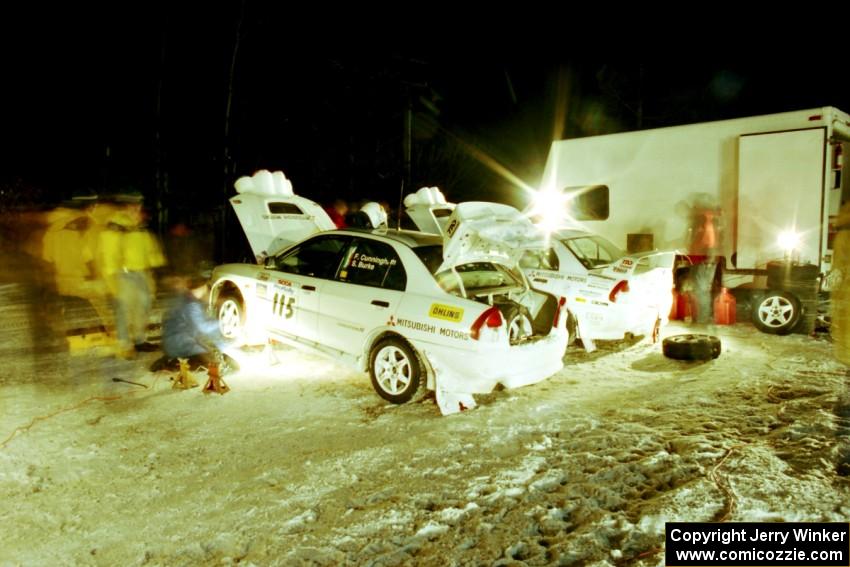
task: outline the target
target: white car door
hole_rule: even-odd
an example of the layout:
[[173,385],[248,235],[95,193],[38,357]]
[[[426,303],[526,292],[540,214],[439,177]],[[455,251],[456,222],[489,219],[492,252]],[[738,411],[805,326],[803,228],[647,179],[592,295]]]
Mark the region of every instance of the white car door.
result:
[[373,329],[390,325],[403,296],[406,285],[406,274],[401,261],[393,247],[388,243],[366,237],[354,237],[351,242],[335,280],[325,282],[320,303],[319,332],[321,344],[357,357],[362,352],[365,339]]
[[527,250],[520,260],[520,266],[529,280],[532,287],[536,289],[548,292],[556,296],[568,297],[567,277],[559,272],[559,257],[554,247],[543,249],[535,249]]
[[325,288],[335,276],[344,252],[351,238],[345,235],[327,234],[314,237],[272,259],[272,277],[268,284],[271,290],[267,295],[269,307],[272,311],[271,329],[306,341],[319,342],[319,316],[320,298]]

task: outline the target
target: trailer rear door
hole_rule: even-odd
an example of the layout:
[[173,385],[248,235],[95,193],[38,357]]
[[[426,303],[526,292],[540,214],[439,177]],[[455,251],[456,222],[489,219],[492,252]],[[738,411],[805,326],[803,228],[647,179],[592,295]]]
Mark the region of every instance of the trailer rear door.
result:
[[778,237],[784,231],[793,231],[801,235],[800,244],[795,254],[802,261],[819,265],[822,233],[821,228],[824,203],[825,140],[826,132],[825,127],[801,130],[742,135],[739,140],[738,199],[736,246],[738,268],[763,268],[768,261],[783,258],[785,251],[779,244]]

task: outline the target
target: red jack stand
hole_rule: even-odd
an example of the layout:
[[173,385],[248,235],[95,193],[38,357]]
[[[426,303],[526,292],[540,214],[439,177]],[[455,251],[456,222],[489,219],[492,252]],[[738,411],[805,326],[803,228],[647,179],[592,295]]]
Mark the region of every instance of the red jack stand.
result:
[[219,366],[217,362],[210,363],[208,370],[208,379],[202,391],[206,394],[212,392],[214,392],[222,395],[230,390],[229,386],[222,379],[219,372]]

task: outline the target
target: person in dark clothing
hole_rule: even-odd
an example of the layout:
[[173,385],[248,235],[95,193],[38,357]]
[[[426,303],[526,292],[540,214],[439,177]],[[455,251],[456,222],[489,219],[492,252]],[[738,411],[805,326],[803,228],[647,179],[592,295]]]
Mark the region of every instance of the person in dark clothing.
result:
[[207,316],[205,301],[208,291],[207,280],[194,277],[179,277],[174,279],[177,292],[163,320],[162,333],[162,349],[165,354],[151,365],[151,371],[166,369],[170,370],[179,368],[179,358],[189,359],[190,368],[195,369],[201,366],[208,366],[213,362],[223,363],[222,371],[238,369],[234,360],[220,351],[228,344],[225,338],[221,335],[217,321]]

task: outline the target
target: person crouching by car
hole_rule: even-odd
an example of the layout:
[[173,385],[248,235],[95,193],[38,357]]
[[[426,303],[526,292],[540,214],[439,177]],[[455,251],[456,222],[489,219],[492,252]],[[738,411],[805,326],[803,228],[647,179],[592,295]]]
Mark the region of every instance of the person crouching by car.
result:
[[221,353],[227,342],[220,332],[218,322],[207,315],[205,301],[209,291],[207,280],[197,276],[174,276],[172,280],[175,291],[171,304],[163,319],[162,332],[162,349],[165,355],[154,362],[150,369],[154,371],[165,369],[177,369],[181,358],[188,359],[190,368],[195,369],[201,366],[207,367],[214,362],[223,362],[227,368],[221,368],[222,373],[228,370],[236,370],[237,365],[231,358]]

